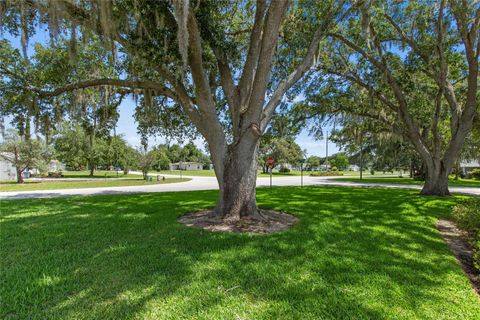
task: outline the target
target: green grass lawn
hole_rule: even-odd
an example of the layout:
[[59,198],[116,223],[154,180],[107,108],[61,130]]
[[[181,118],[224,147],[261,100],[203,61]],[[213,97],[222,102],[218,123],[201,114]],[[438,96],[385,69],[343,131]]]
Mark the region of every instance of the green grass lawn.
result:
[[181,175],[192,176],[200,176],[215,177],[215,174],[213,170],[181,170],[183,171],[177,170],[163,170],[161,171],[153,171],[149,172],[149,175],[163,174],[176,175],[180,176],[181,173]]
[[[182,175],[191,176],[204,176],[215,177],[215,174],[213,170],[189,170],[183,171],[184,170],[181,171]],[[277,171],[279,170],[274,170],[271,175],[278,176],[300,176],[302,172],[298,171],[293,171],[286,173],[281,173]],[[172,171],[161,171],[157,173],[156,171],[152,171],[148,174],[150,175],[161,174],[180,175],[180,171],[176,170]],[[258,173],[258,177],[268,177],[269,175],[268,173],[264,173],[260,171]],[[304,171],[304,175],[307,176],[310,172]]]
[[[363,183],[374,183],[397,184],[409,184],[422,185],[425,183],[422,181],[418,181],[411,179],[413,178],[405,177],[401,178],[397,177],[382,177],[368,176],[361,180],[357,177],[353,177],[337,178],[334,180],[338,181],[345,181]],[[449,186],[456,187],[480,187],[480,180],[467,179],[463,179],[455,180],[452,177],[449,181]]]
[[258,189],[258,199],[261,207],[289,212],[300,218],[299,223],[292,230],[267,236],[240,234],[213,233],[180,225],[176,218],[186,212],[213,207],[217,191],[40,199],[1,202],[1,255],[0,318],[7,319],[381,319],[480,319],[480,301],[457,262],[435,227],[436,219],[447,216],[457,197],[443,199],[417,196],[417,191],[336,187]]
[[[292,171],[288,173],[281,173],[275,170],[274,170],[272,174],[272,175],[285,176],[300,176],[302,172],[298,171]],[[359,172],[357,171],[340,171],[346,176],[359,176]],[[319,171],[306,171],[306,170],[303,172],[304,176],[308,176],[313,173]],[[267,173],[263,173],[259,172],[258,176],[261,177],[266,177],[270,175]],[[370,176],[372,175],[368,172],[363,172],[363,177]],[[393,173],[387,172],[386,175],[390,175]],[[381,173],[377,173],[377,175],[384,175]]]
[[26,180],[24,184],[19,184],[14,181],[5,182],[5,181],[0,182],[0,192],[15,191],[51,190],[60,189],[90,188],[108,187],[131,186],[137,186],[157,184],[172,183],[188,181],[189,179],[171,178],[164,181],[145,181],[137,176],[137,179],[103,179],[84,181],[30,181]]
[[63,171],[62,173],[65,179],[66,178],[140,178],[138,177],[142,175],[134,174],[130,174],[124,175],[122,171],[116,172],[117,171],[98,170],[94,171],[94,177],[90,176],[90,172],[85,170],[83,171]]
[[[272,175],[273,176],[300,176],[301,174],[301,172],[299,171],[281,172],[276,171],[278,170],[273,170]],[[258,177],[269,177],[270,174],[268,173],[264,173],[260,171],[258,173]],[[306,171],[303,172],[303,173],[305,177],[306,176],[310,173]]]

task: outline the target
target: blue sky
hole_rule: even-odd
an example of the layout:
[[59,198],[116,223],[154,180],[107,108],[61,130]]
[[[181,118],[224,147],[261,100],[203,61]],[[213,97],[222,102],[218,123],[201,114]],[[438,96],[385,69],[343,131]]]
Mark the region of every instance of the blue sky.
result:
[[[129,144],[135,147],[140,145],[140,139],[137,133],[137,125],[133,117],[135,106],[133,99],[129,98],[126,98],[119,107],[119,111],[120,117],[117,126],[117,134],[122,134]],[[320,156],[325,156],[326,152],[326,147],[325,140],[316,140],[309,136],[307,130],[303,130],[296,139],[296,141],[301,147],[303,149],[307,151],[307,156],[315,155]],[[34,44],[38,42],[44,44],[46,44],[49,38],[48,33],[44,28],[37,28],[37,34],[32,37],[29,42],[28,55],[32,54]],[[20,49],[21,45],[19,37],[15,37],[9,34],[0,35],[8,40],[9,40],[14,47]],[[156,144],[166,142],[162,137],[151,137],[148,142],[152,146]],[[330,154],[338,152],[339,148],[333,143],[329,142],[328,149]],[[199,148],[204,149],[204,142],[202,138],[198,138],[194,142]],[[5,119],[7,128],[9,127],[9,119]],[[327,128],[325,129],[329,130],[332,128]]]

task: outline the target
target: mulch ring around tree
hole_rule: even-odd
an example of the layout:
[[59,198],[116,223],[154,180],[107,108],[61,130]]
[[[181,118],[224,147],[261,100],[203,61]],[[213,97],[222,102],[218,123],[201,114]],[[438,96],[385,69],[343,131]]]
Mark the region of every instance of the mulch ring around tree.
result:
[[201,228],[209,231],[218,232],[250,233],[255,234],[267,234],[287,230],[297,223],[298,218],[286,213],[270,210],[260,209],[260,212],[263,219],[249,218],[243,218],[237,221],[225,221],[216,215],[215,215],[213,210],[200,211],[188,213],[178,218],[178,221],[190,227]]
[[473,261],[473,252],[472,248],[466,239],[467,239],[465,232],[457,228],[453,222],[445,219],[440,219],[437,223],[437,227],[444,239],[447,243],[462,267],[462,268],[467,275],[475,291],[480,295],[480,271],[475,268]]

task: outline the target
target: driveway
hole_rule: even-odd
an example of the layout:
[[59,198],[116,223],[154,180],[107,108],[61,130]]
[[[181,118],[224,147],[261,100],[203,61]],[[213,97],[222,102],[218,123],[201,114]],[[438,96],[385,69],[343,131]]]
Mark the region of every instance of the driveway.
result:
[[[116,194],[130,194],[156,192],[169,192],[186,191],[209,190],[214,190],[218,189],[218,184],[215,177],[182,176],[191,179],[190,181],[176,183],[141,186],[132,186],[101,188],[68,189],[54,190],[22,191],[10,192],[0,192],[0,200],[9,199],[42,198],[52,197],[73,196],[107,195]],[[339,177],[319,177],[303,176],[303,185],[307,186],[316,185],[321,186],[325,185],[338,186],[361,187],[373,187],[396,188],[413,189],[420,190],[422,186],[414,185],[404,185],[348,182],[331,180]],[[273,176],[272,183],[273,187],[282,186],[301,186],[301,176]],[[480,196],[480,188],[450,187],[450,192],[468,195]],[[257,187],[270,187],[270,177],[259,177],[257,180]],[[171,175],[161,175],[168,178],[179,177]],[[137,172],[130,172],[134,174]]]

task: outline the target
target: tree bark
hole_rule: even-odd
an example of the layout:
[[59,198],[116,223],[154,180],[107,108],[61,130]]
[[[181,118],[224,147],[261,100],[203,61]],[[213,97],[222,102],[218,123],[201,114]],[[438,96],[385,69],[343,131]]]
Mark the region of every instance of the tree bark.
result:
[[88,162],[90,171],[90,177],[93,177],[94,175],[95,165],[94,152],[95,132],[96,123],[96,119],[95,118],[94,123],[93,131],[89,136],[89,158]]
[[262,217],[256,203],[257,154],[259,143],[259,139],[251,135],[248,137],[241,138],[238,143],[228,146],[222,165],[221,176],[217,176],[220,188],[219,199],[214,213],[225,221],[234,222],[245,218],[262,219]]
[[17,175],[17,183],[24,183],[24,178],[23,180],[22,171],[24,171],[20,168],[19,167],[19,152],[17,148],[15,148],[13,153],[14,157],[14,161],[13,164],[14,164]]
[[432,161],[426,164],[426,176],[425,183],[421,191],[421,195],[438,196],[449,196],[450,194],[448,187],[448,177],[452,168],[446,168],[444,162],[441,160],[437,161]]
[[453,179],[458,180],[459,178],[460,165],[460,161],[458,158],[457,161],[455,163],[455,178]]
[[17,167],[16,166],[17,178],[17,183],[24,183],[24,180],[22,174],[22,170]]

